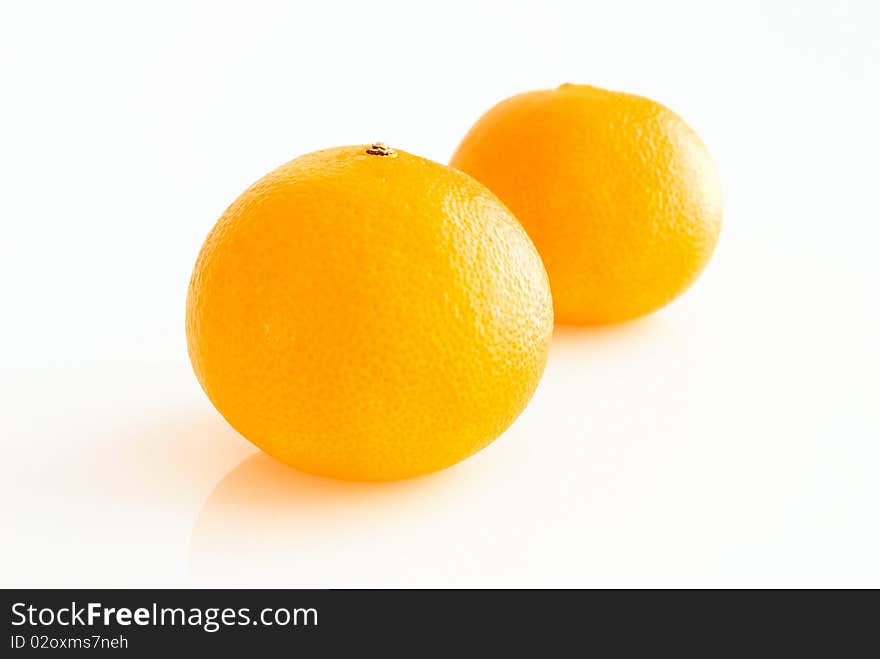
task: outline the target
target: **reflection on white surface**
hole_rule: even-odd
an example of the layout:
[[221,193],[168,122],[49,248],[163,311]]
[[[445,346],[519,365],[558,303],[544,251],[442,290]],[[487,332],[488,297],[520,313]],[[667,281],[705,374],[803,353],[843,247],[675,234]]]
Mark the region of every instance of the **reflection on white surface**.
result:
[[[444,542],[446,556],[437,556],[436,538],[431,538],[431,529],[442,529],[431,523],[455,488],[468,488],[468,475],[455,470],[411,480],[391,483],[351,483],[315,477],[295,471],[260,452],[244,460],[221,481],[207,499],[193,530],[190,564],[192,578],[210,583],[222,581],[324,585],[352,582],[382,584],[408,576],[443,580],[444,563],[455,563],[456,547]],[[409,570],[427,560],[441,562],[430,565],[428,572],[408,574]]]

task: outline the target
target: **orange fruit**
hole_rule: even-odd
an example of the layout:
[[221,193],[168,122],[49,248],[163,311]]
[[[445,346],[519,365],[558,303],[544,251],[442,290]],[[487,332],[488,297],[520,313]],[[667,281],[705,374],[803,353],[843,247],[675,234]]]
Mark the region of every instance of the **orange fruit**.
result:
[[189,287],[186,316],[188,350],[196,376],[215,407],[245,437],[277,459],[310,473],[352,480],[390,480],[419,475],[452,465],[488,445],[519,415],[532,395],[545,365],[553,323],[547,274],[531,240],[506,207],[486,187],[456,169],[381,145],[331,148],[299,157],[273,171],[245,191],[223,214],[201,248]]
[[719,178],[710,155],[695,132],[671,110],[648,98],[586,86],[566,84],[556,89],[524,93],[500,102],[477,121],[459,146],[450,163],[484,183],[504,201],[522,223],[540,251],[550,277],[557,322],[588,325],[610,323],[640,317],[667,304],[692,284],[710,259],[720,231],[722,207]]

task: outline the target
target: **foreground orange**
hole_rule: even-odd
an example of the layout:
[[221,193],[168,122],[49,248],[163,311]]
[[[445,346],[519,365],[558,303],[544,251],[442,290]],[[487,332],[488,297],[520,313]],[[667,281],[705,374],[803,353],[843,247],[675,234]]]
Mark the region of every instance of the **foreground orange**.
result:
[[195,265],[187,297],[186,328],[190,358],[199,381],[216,408],[245,437],[276,458],[307,472],[345,479],[388,480],[424,474],[452,465],[488,445],[519,415],[531,397],[544,368],[553,324],[552,305],[546,273],[532,242],[504,205],[483,185],[455,169],[380,145],[332,148],[302,156],[276,169],[248,189],[227,209],[209,235]]
[[550,278],[557,322],[586,325],[611,323],[639,317],[666,305],[694,282],[710,258],[720,233],[722,208],[720,185],[714,163],[696,133],[677,115],[659,103],[643,97],[586,86],[566,84],[558,88],[520,94],[499,103],[478,120],[455,152],[451,164],[477,178],[495,192],[522,222],[542,256]]

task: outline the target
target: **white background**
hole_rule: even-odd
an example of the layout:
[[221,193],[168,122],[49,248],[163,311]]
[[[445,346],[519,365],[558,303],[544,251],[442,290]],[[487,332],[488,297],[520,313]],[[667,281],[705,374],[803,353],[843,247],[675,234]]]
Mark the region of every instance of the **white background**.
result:
[[[176,3],[4,2],[0,13],[0,192],[2,305],[0,459],[0,584],[148,584],[634,586],[880,586],[880,457],[878,319],[880,13],[875,2],[590,2],[469,2],[436,3]],[[187,361],[183,325],[185,291],[197,249],[223,208],[250,182],[286,160],[316,148],[379,141],[445,162],[469,126],[489,105],[513,93],[565,83],[586,83],[648,95],[674,108],[696,128],[717,160],[725,187],[725,224],[717,253],[703,277],[683,298],[646,320],[606,329],[557,331],[547,372],[529,408],[505,435],[473,459],[433,476],[390,485],[350,484],[310,477],[273,463],[227,426],[200,390]]]

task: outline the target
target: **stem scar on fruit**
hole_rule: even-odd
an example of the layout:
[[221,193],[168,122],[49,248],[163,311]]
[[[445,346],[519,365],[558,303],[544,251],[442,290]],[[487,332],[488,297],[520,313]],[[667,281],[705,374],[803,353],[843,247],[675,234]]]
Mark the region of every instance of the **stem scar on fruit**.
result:
[[372,143],[366,150],[366,153],[370,155],[386,156],[397,158],[397,152],[382,142]]

